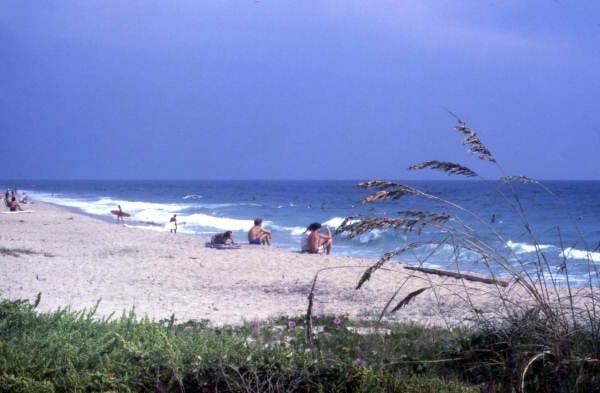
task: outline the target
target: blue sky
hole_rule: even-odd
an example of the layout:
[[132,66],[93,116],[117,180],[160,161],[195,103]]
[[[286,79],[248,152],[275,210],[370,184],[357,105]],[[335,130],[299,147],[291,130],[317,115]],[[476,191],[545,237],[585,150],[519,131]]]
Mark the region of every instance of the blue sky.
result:
[[[592,0],[354,1],[222,1],[169,1],[139,0],[39,1],[5,0],[0,3],[0,152],[4,165],[0,166],[0,179],[381,179],[448,178],[445,174],[428,171],[410,172],[405,169],[416,162],[436,160],[462,163],[489,179],[507,175],[524,175],[538,179],[600,179],[600,2]],[[485,165],[467,154],[449,111],[456,114],[475,130],[500,163],[500,167]]]

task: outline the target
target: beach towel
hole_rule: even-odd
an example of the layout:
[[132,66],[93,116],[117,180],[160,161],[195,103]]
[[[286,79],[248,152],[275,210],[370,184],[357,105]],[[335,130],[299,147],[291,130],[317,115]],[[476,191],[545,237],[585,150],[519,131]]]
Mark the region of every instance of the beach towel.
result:
[[205,245],[206,247],[220,249],[239,249],[241,248],[240,244],[234,243],[221,244],[209,242],[206,242]]

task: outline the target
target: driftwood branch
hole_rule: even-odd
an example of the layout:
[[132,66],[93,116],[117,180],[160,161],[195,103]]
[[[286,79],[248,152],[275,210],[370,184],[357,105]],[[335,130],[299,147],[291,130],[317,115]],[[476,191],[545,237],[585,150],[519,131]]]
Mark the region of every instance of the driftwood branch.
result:
[[446,276],[458,279],[463,279],[471,281],[475,281],[484,283],[489,284],[499,285],[503,287],[507,287],[509,283],[505,281],[488,278],[471,275],[442,270],[428,268],[408,266],[404,266],[405,269],[444,276]]

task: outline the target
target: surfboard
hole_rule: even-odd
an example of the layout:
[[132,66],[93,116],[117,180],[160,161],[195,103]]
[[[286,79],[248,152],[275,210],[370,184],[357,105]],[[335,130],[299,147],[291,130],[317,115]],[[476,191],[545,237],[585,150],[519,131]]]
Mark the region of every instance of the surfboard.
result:
[[176,221],[177,227],[175,226],[175,222],[168,222],[165,226],[166,229],[175,229],[180,227],[186,224],[186,222],[184,221],[181,222],[177,221],[177,223]]
[[110,212],[115,215],[123,217],[130,217],[130,214],[122,211],[116,210],[111,210]]
[[32,210],[23,210],[19,211],[4,211],[0,213],[6,214],[10,214],[25,213],[30,213],[35,212]]

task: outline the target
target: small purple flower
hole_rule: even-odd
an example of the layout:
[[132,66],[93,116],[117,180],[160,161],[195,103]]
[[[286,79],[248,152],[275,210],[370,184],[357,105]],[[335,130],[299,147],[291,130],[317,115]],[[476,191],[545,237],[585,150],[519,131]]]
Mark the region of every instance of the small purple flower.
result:
[[296,322],[292,320],[291,320],[289,321],[288,322],[288,328],[295,328],[296,326]]
[[323,319],[324,317],[324,315],[322,314],[317,314],[315,318],[318,319]]
[[333,320],[332,322],[334,323],[332,324],[339,325],[341,324],[341,320],[340,318],[336,316]]
[[364,365],[366,364],[366,360],[365,362],[364,360],[360,358],[355,358],[357,359],[354,359],[353,363],[357,365]]

